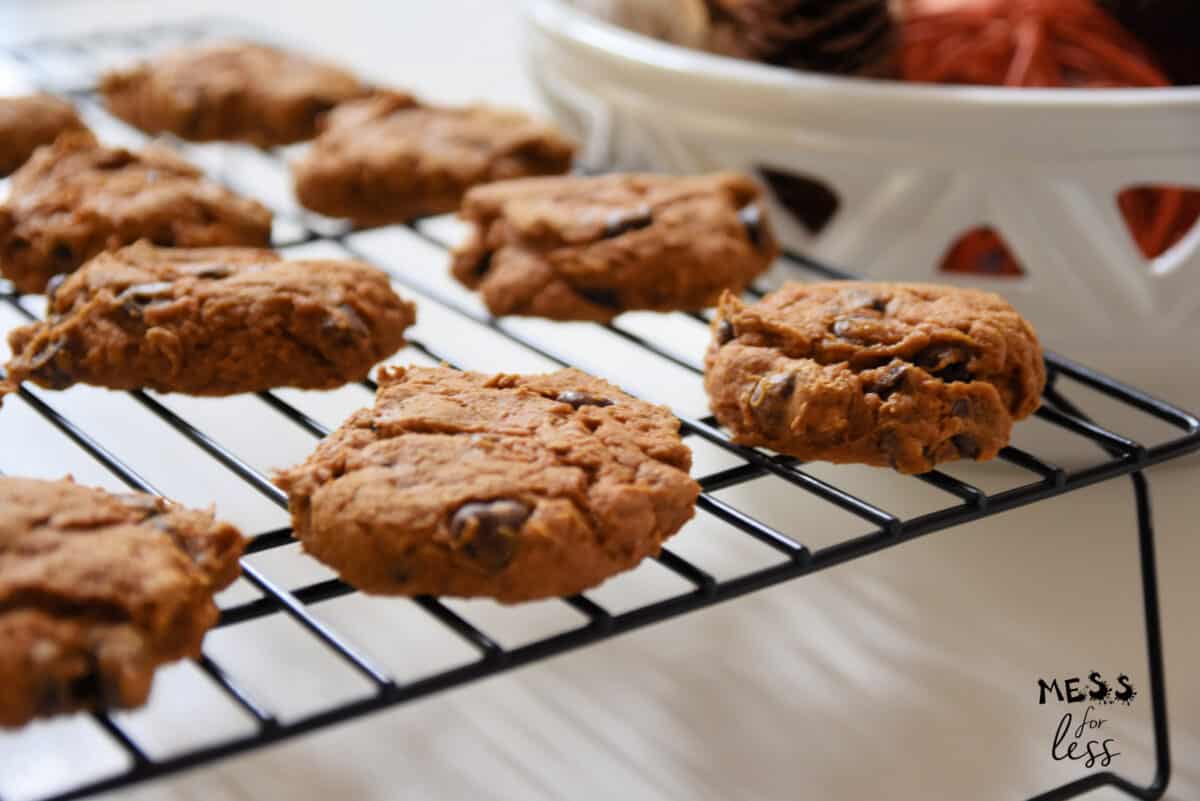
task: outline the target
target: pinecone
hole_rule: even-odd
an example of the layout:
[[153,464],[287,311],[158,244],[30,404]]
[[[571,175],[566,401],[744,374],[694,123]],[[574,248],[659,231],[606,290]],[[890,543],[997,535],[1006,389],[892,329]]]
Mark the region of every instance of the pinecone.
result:
[[710,48],[719,52],[797,69],[831,73],[878,76],[891,75],[894,71],[896,28],[887,0],[708,0],[713,19],[713,32]]

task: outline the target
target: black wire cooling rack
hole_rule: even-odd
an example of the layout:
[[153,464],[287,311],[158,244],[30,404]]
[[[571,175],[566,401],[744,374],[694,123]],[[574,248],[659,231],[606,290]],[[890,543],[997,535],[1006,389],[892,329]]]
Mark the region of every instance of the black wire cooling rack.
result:
[[[248,558],[293,543],[288,529],[270,530],[253,536],[243,563],[243,578],[257,590],[257,598],[223,607],[219,627],[232,627],[278,614],[293,619],[313,641],[361,676],[370,688],[365,696],[286,721],[239,683],[237,673],[206,653],[195,666],[249,720],[249,732],[158,758],[112,715],[96,712],[94,722],[124,754],[121,768],[80,784],[68,781],[43,799],[62,801],[120,788],[241,753],[526,664],[904,543],[910,540],[1128,474],[1132,479],[1136,509],[1156,771],[1147,786],[1110,771],[1094,772],[1036,796],[1039,801],[1070,798],[1107,784],[1144,800],[1164,794],[1170,767],[1151,506],[1143,469],[1200,449],[1200,419],[1060,356],[1047,354],[1048,382],[1038,419],[1072,437],[1097,446],[1093,460],[1067,470],[1028,450],[1007,446],[998,457],[1023,477],[1015,485],[991,493],[940,470],[907,479],[934,487],[946,505],[916,516],[896,515],[817,475],[792,459],[732,444],[713,418],[681,416],[683,435],[722,450],[735,464],[700,477],[699,514],[710,516],[780,555],[777,563],[722,580],[667,547],[655,561],[687,584],[683,592],[617,613],[585,595],[561,599],[583,618],[578,626],[510,648],[435,597],[414,598],[411,603],[470,647],[475,656],[463,664],[411,680],[397,679],[309,608],[356,591],[334,578],[287,588],[271,578]],[[100,34],[68,40],[39,41],[0,51],[27,72],[37,87],[72,97],[104,139],[137,140],[141,137],[102,112],[91,89],[100,70],[159,49],[205,38],[258,35],[226,20]],[[358,234],[335,222],[302,212],[279,182],[287,150],[256,153],[257,166],[269,165],[270,179],[207,148],[203,165],[218,179],[269,204],[276,213],[275,245],[281,247],[327,242],[364,258]],[[865,523],[866,532],[822,547],[809,546],[716,494],[769,475],[782,481],[794,491],[836,506]],[[398,271],[384,263],[408,296],[417,296],[423,311],[439,309],[562,365],[577,363],[576,338],[543,337],[509,321],[496,320],[427,274]],[[273,504],[286,508],[286,496],[260,471],[219,440],[151,394],[131,392],[132,399],[227,471],[229,482],[243,482]],[[57,410],[53,395],[24,389],[16,397],[122,482],[138,491],[157,492],[156,485],[112,452],[93,427]],[[1067,397],[1081,388],[1129,411],[1166,423],[1175,434],[1150,447],[1093,422]],[[662,344],[620,319],[608,326],[586,326],[591,336],[617,341],[693,375],[701,373],[698,356]],[[260,401],[315,438],[327,435],[329,428],[276,393],[261,393]],[[845,272],[790,253],[783,268],[792,277],[851,278]],[[446,247],[438,227],[419,220],[402,230],[436,248]],[[0,301],[30,320],[39,313],[36,299],[18,297],[9,288]],[[435,347],[417,340],[411,346],[433,360],[454,363]],[[702,333],[703,315],[679,316]]]

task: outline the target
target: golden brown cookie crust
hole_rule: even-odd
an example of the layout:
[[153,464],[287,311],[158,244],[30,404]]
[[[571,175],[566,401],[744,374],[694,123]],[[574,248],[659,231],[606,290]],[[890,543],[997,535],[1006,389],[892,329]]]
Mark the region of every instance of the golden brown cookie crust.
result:
[[242,141],[264,147],[294,143],[314,137],[320,116],[340,103],[366,94],[370,89],[348,71],[287,51],[263,45],[234,41],[181,48],[134,67],[105,74],[100,87],[109,110],[118,117],[150,134],[169,133],[193,141]]
[[750,306],[731,295],[724,296],[712,325],[713,341],[707,354],[705,380],[714,414],[739,443],[770,448],[806,460],[891,466],[903,473],[925,473],[939,463],[959,458],[992,459],[1008,441],[1013,423],[1035,412],[1046,379],[1042,351],[1033,327],[997,294],[936,285],[831,282],[812,284],[790,283]]
[[759,188],[750,178],[729,172],[704,176],[682,177],[641,174],[530,179],[488,185],[468,192],[460,215],[475,227],[468,241],[455,252],[451,271],[460,282],[479,290],[491,313],[498,315],[533,315],[559,320],[606,321],[627,310],[695,310],[713,305],[724,290],[740,291],[767,268],[779,252],[762,207]]
[[692,454],[679,438],[678,422],[667,409],[632,398],[609,383],[572,369],[541,375],[488,375],[441,368],[390,368],[383,371],[376,407],[357,412],[302,465],[280,472],[276,482],[289,494],[294,530],[307,551],[339,572],[343,579],[370,593],[484,596],[510,602],[578,593],[658,552],[662,543],[692,517],[699,487],[688,474]]
[[203,635],[219,618],[212,595],[235,580],[244,539],[233,526],[215,521],[211,512],[192,511],[145,494],[115,495],[63,481],[0,477],[0,726],[18,727],[34,719],[86,709],[137,707],[146,701],[158,665],[199,654]]
[[466,190],[479,184],[518,177],[561,174],[569,169],[575,148],[556,129],[519,112],[483,106],[443,108],[420,105],[411,95],[389,92],[340,106],[326,118],[322,132],[307,153],[293,165],[297,197],[305,207],[325,215],[350,219],[359,227],[401,222],[417,217],[456,211]]
[[85,131],[86,127],[71,104],[66,101],[48,94],[41,93],[36,95],[13,97],[0,97],[0,178],[6,177],[25,163],[37,148],[51,143],[61,134],[70,131]]
[[116,389],[150,389],[199,395],[225,395],[284,387],[328,389],[365,378],[372,367],[404,346],[403,331],[415,321],[415,306],[397,296],[384,273],[359,261],[284,261],[273,251],[246,248],[168,249],[141,243],[95,258],[53,291],[46,321],[13,330],[9,339],[14,356],[7,369],[12,382],[27,380],[57,390],[80,382]]
[[52,145],[42,148],[13,176],[10,197],[6,205],[0,205],[0,271],[23,292],[41,292],[53,276],[72,271],[94,256],[145,239],[166,247],[202,247],[240,245],[263,247],[269,244],[272,213],[256,201],[241,197],[203,177],[202,173],[163,146],[150,145],[139,152],[99,145],[90,133],[67,133]]

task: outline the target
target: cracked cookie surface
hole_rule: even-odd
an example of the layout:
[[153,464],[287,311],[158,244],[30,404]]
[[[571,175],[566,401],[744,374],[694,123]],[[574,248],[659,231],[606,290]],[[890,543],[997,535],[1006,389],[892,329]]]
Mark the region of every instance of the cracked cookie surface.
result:
[[1042,350],[1032,326],[997,294],[930,284],[831,282],[810,284],[788,283],[752,306],[726,294],[712,323],[713,340],[706,357],[705,382],[714,414],[738,443],[766,447],[803,459],[890,466],[903,473],[922,473],[949,459],[992,459],[1009,440],[1012,424],[1036,411],[1046,378]]
[[658,552],[662,543],[692,517],[699,487],[688,474],[692,454],[679,438],[679,423],[669,410],[630,397],[611,384],[571,368],[544,375],[485,374],[417,367],[384,369],[375,406],[355,413],[339,430],[321,442],[305,464],[280,472],[275,483],[288,492],[294,531],[308,552],[339,572],[344,580],[370,593],[484,596],[507,602],[578,593]]
[[453,254],[452,273],[462,283],[478,290],[494,315],[533,315],[559,320],[607,321],[625,310],[695,310],[714,305],[723,290],[739,291],[769,266],[779,252],[763,210],[757,185],[744,175],[722,173],[692,177],[638,174],[530,179],[497,183],[469,191],[460,214],[475,227],[469,240]]
[[136,707],[147,701],[155,669],[164,663],[199,655],[203,636],[219,619],[212,595],[235,580],[244,539],[233,526],[215,521],[211,512],[190,511],[158,497],[137,493],[116,495],[72,483],[0,476],[0,726],[16,727],[35,719],[84,709]]
[[248,248],[161,249],[142,242],[112,253],[101,254],[53,289],[45,321],[13,330],[9,339],[14,356],[8,367],[10,382],[26,380],[58,390],[79,382],[117,389],[150,389],[199,395],[225,395],[284,387],[327,389],[365,378],[373,366],[403,346],[403,330],[415,321],[415,306],[397,296],[384,273],[360,262],[283,260],[273,251]]
[[295,53],[263,45],[235,41],[205,44],[177,49],[130,68],[111,72],[102,77],[100,89],[110,112],[134,126],[152,134],[168,132],[191,141],[243,141],[263,147],[289,144],[313,138],[320,116],[340,103],[366,94],[370,89],[348,71]]
[[70,103],[48,94],[37,94],[28,96],[0,97],[0,178],[7,176],[24,164],[38,147],[50,144],[61,134],[68,131],[84,131],[86,127]]
[[479,184],[528,176],[555,175],[569,170],[575,147],[554,128],[519,112],[484,106],[449,108],[425,106],[407,94],[387,92],[343,105],[327,116],[322,132],[307,153],[293,165],[297,198],[305,207],[328,216],[346,218],[361,226],[403,222],[415,217],[456,211],[466,190]]
[[100,145],[89,132],[63,135],[51,146],[41,148],[13,177],[9,202],[0,207],[0,271],[23,292],[41,292],[53,276],[72,271],[97,254],[145,239],[168,247],[266,246],[270,239],[272,215],[264,206],[205,179],[200,171],[163,146],[151,145],[138,152]]

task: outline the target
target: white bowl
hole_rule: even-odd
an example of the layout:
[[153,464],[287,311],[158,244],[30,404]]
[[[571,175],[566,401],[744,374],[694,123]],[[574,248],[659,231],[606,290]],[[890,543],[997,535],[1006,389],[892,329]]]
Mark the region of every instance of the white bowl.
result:
[[[529,6],[527,44],[531,73],[561,124],[584,143],[581,160],[588,167],[696,172],[724,168],[752,171],[764,166],[818,178],[834,188],[841,205],[829,224],[814,236],[776,205],[773,217],[784,244],[817,258],[878,279],[947,281],[999,291],[1032,319],[1049,346],[1180,399],[1180,393],[1200,389],[1189,365],[1194,338],[1200,333],[1200,225],[1158,259],[1146,260],[1129,234],[1116,204],[1116,193],[1133,185],[1162,184],[1200,187],[1200,88],[1081,90],[1053,90],[921,85],[807,74],[713,55],[666,44],[601,21],[561,0],[535,0]],[[963,233],[981,224],[998,230],[1025,268],[1024,277],[968,276],[938,272],[943,255]]]

